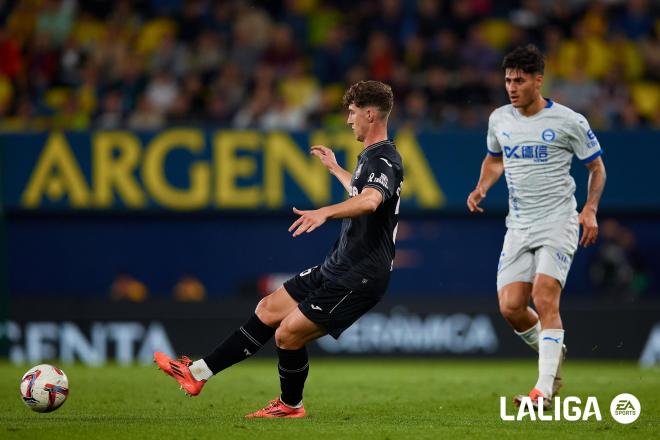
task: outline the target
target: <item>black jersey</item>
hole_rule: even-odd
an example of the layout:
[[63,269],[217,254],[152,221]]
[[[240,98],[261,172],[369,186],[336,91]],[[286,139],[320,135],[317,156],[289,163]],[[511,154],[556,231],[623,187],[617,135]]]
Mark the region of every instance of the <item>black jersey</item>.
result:
[[351,180],[350,197],[356,196],[368,187],[374,188],[381,192],[383,201],[374,213],[344,219],[340,236],[321,267],[321,273],[327,278],[355,291],[385,293],[395,253],[396,232],[399,214],[400,193],[403,180],[403,167],[401,158],[392,141],[386,140],[367,146],[358,157],[358,163]]

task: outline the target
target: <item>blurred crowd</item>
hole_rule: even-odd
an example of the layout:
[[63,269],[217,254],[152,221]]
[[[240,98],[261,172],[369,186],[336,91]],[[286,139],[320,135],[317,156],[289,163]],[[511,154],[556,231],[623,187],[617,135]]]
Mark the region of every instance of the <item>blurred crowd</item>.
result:
[[545,95],[586,115],[594,129],[660,127],[660,22],[657,3],[644,0],[501,0],[332,0],[225,0],[118,0],[0,0],[0,130],[40,130],[54,128],[74,130],[127,128],[146,131],[176,124],[295,130],[343,126],[345,119],[340,99],[346,86],[362,78],[390,82],[395,92],[394,125],[423,130],[484,127],[491,110],[507,102],[500,65],[502,56],[513,47],[531,42],[537,44],[547,56]]
[[644,253],[637,247],[638,240],[632,230],[614,218],[607,218],[601,223],[599,240],[592,256],[589,269],[590,278],[593,289],[606,299],[631,302],[645,297],[649,292],[649,287],[653,280]]

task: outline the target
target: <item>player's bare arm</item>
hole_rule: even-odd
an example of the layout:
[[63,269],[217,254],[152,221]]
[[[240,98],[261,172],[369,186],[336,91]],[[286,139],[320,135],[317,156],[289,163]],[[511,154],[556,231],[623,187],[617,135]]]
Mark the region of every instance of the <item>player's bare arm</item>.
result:
[[328,206],[315,210],[299,210],[294,207],[293,212],[300,216],[290,227],[288,231],[293,233],[293,238],[305,232],[309,233],[324,224],[326,220],[331,219],[351,218],[373,213],[379,207],[383,200],[381,192],[373,188],[365,188],[361,193],[343,202],[333,205]]
[[484,212],[483,208],[478,206],[481,201],[486,197],[487,192],[497,181],[504,172],[503,160],[501,156],[497,157],[488,154],[482,163],[480,177],[475,189],[470,193],[467,199],[467,206],[471,212]]
[[578,218],[583,230],[579,245],[586,247],[596,242],[599,230],[596,216],[600,199],[603,192],[606,180],[606,173],[604,164],[601,158],[599,157],[586,165],[589,171],[588,190],[587,200]]
[[333,175],[338,179],[347,192],[350,192],[350,185],[352,177],[351,173],[342,168],[337,162],[334,152],[329,148],[322,145],[313,145],[310,150],[311,154],[319,158],[323,164],[329,171]]

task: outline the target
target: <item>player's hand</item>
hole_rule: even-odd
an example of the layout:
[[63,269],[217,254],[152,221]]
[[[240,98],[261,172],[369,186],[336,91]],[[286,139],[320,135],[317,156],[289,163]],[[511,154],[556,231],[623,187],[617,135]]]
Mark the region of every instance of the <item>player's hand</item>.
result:
[[599,230],[596,218],[596,213],[594,209],[587,208],[583,208],[582,212],[580,213],[578,218],[579,222],[582,227],[582,235],[579,244],[586,247],[596,242]]
[[290,227],[288,231],[293,233],[293,238],[305,232],[310,233],[327,221],[327,216],[323,208],[315,210],[299,210],[293,206],[293,212],[300,216]]
[[334,153],[331,149],[326,147],[322,145],[313,145],[310,150],[311,154],[319,158],[323,164],[327,168],[332,172],[334,170],[338,168],[338,164]]
[[472,212],[477,212],[481,213],[485,210],[477,205],[486,197],[486,191],[482,188],[478,186],[477,188],[470,193],[467,199],[467,205],[471,213]]

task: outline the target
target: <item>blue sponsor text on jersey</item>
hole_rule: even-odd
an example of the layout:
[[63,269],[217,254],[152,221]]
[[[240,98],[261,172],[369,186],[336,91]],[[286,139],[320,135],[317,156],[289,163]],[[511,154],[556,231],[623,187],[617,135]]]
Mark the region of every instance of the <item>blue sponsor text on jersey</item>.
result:
[[507,159],[531,159],[535,162],[547,162],[549,153],[547,145],[517,145],[512,147],[508,146],[503,147]]

